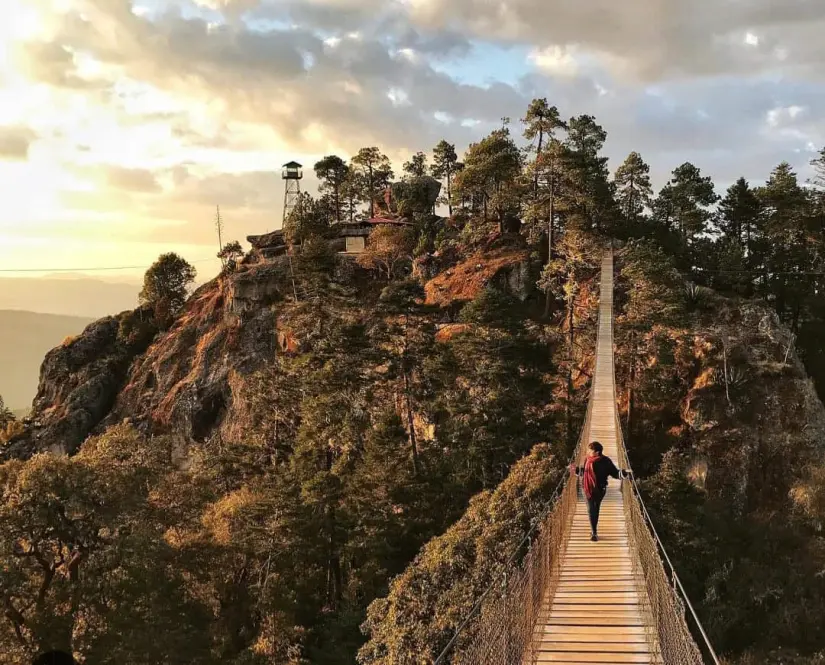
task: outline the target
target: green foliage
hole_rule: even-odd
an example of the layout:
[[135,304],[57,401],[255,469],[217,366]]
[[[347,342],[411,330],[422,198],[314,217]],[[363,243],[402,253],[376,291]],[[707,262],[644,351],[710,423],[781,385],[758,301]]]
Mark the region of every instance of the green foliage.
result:
[[412,664],[435,659],[486,587],[499,577],[516,548],[547,508],[547,500],[562,471],[546,445],[540,444],[533,449],[532,453],[515,464],[506,479],[492,492],[485,492],[473,498],[465,515],[444,534],[427,543],[412,565],[393,581],[388,596],[371,603],[363,629],[371,638],[358,654],[360,664],[385,663]]
[[369,206],[369,214],[372,218],[375,213],[375,203],[381,199],[382,193],[390,183],[394,175],[389,158],[376,147],[368,147],[360,150],[351,160],[351,168],[354,178],[354,185],[361,201],[366,202]]
[[330,197],[331,216],[334,221],[339,222],[345,218],[345,204],[346,194],[345,189],[351,170],[344,160],[335,155],[328,155],[314,164],[314,170],[319,182],[319,191]]
[[710,177],[701,175],[700,169],[690,163],[685,163],[674,170],[670,181],[661,191],[654,204],[654,215],[658,223],[667,229],[677,231],[686,247],[698,236],[706,231],[708,223],[712,216],[708,208],[719,200]]
[[463,307],[458,317],[461,322],[511,329],[519,323],[518,313],[515,308],[517,304],[516,299],[493,288],[487,287],[475,299]]
[[467,152],[464,169],[456,175],[454,183],[455,193],[460,197],[465,197],[473,201],[472,205],[475,212],[483,212],[484,221],[488,220],[488,211],[492,211],[501,228],[509,214],[517,213],[519,206],[519,188],[522,165],[522,157],[508,130],[506,127],[494,131],[479,142],[471,144]]
[[125,312],[119,316],[118,338],[127,345],[145,349],[158,332],[158,325],[150,310],[146,306],[132,311]]
[[233,265],[244,256],[244,251],[239,241],[231,241],[222,248],[217,255],[227,266]]
[[303,242],[311,236],[324,237],[329,234],[330,222],[330,209],[324,200],[314,198],[309,194],[303,191],[295,207],[284,222],[284,234],[288,242],[299,244]]
[[168,322],[168,318],[175,315],[183,306],[187,298],[189,285],[194,281],[196,274],[195,268],[175,253],[168,253],[160,256],[156,262],[145,273],[143,287],[139,295],[139,299],[142,304],[148,304],[154,307],[158,320]]
[[719,213],[716,220],[716,224],[720,231],[730,240],[743,246],[749,255],[754,251],[760,229],[761,214],[762,208],[760,200],[744,178],[740,178],[727,189],[726,196],[719,202]]
[[550,106],[545,98],[532,100],[522,121],[525,126],[524,137],[530,141],[536,141],[536,152],[540,153],[545,139],[552,138],[556,130],[566,128],[566,123],[561,120],[558,108],[554,106]]
[[317,294],[327,288],[337,260],[336,254],[326,239],[317,235],[310,235],[304,239],[300,249],[294,259],[294,268],[297,276],[310,290]]
[[431,214],[438,200],[441,187],[440,183],[432,177],[426,175],[409,177],[404,181],[392,184],[392,194],[393,200],[397,207],[397,213],[403,217],[412,217],[416,215]]
[[26,462],[8,462],[0,467],[0,487],[3,493],[0,521],[2,537],[0,587],[8,615],[0,630],[0,662],[17,663],[44,649],[59,648],[75,652],[88,662],[105,663],[129,662],[139,664],[178,662],[176,654],[186,653],[189,663],[212,663],[207,606],[186,593],[187,583],[178,553],[163,538],[164,531],[175,523],[173,515],[157,509],[166,497],[150,495],[150,486],[169,473],[173,442],[168,439],[155,439],[150,445],[127,427],[118,427],[101,437],[89,441],[73,459],[42,454]]
[[649,330],[655,325],[674,325],[679,322],[683,311],[682,292],[684,287],[683,280],[674,266],[672,258],[668,256],[653,242],[642,240],[629,243],[623,252],[622,276],[627,280],[627,298],[620,321],[619,331],[634,330],[638,332]]
[[653,191],[649,175],[650,167],[644,161],[638,153],[632,151],[616,171],[614,179],[616,190],[616,200],[627,225],[627,236],[636,236],[641,232],[644,224],[642,217],[646,209],[652,204]]
[[410,161],[404,163],[403,168],[404,173],[413,178],[420,178],[426,176],[428,171],[427,162],[427,158],[424,152],[417,152],[412,156]]
[[6,406],[1,394],[0,396],[0,429],[5,428],[6,425],[16,419],[15,418],[13,412]]
[[416,309],[426,296],[424,290],[419,281],[414,279],[409,279],[401,281],[395,282],[390,284],[382,290],[379,300],[380,304],[388,311],[392,313],[408,313]]
[[454,145],[442,139],[433,150],[433,162],[431,168],[431,172],[432,176],[440,180],[446,180],[446,193],[440,202],[447,204],[451,217],[453,213],[452,187],[454,175],[463,169],[464,165],[458,161],[458,157]]

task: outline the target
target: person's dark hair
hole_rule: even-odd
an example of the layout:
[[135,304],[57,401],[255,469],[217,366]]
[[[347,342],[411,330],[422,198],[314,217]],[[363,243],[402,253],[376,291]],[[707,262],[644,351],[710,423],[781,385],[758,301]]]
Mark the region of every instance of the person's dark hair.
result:
[[601,454],[603,453],[603,447],[601,443],[597,441],[594,441],[589,444],[589,449],[596,453]]
[[42,654],[35,658],[32,665],[77,665],[77,664],[72,655],[60,650],[54,650]]

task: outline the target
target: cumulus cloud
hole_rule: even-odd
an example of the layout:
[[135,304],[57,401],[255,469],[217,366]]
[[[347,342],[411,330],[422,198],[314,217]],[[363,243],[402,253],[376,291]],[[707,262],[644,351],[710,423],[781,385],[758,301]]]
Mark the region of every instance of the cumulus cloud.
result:
[[112,187],[134,192],[149,193],[160,191],[160,185],[156,177],[151,171],[144,169],[125,168],[118,166],[109,166],[106,170],[106,177],[108,184]]
[[0,126],[0,159],[11,160],[23,160],[27,159],[29,152],[29,148],[36,138],[35,134],[30,128],[23,126]]
[[[314,192],[310,165],[323,154],[337,152],[346,157],[366,145],[379,145],[399,166],[412,150],[426,150],[445,137],[463,149],[509,116],[518,137],[518,122],[532,97],[546,97],[566,116],[589,112],[608,130],[607,153],[614,169],[630,150],[640,151],[651,164],[657,187],[679,163],[692,159],[723,186],[741,174],[758,182],[782,159],[804,166],[811,148],[825,143],[825,88],[819,79],[825,51],[819,36],[825,15],[825,3],[790,0],[779,8],[769,0],[679,3],[674,0],[645,0],[623,5],[603,0],[556,4],[548,12],[545,0],[224,0],[154,0],[141,9],[126,0],[69,0],[67,11],[50,15],[48,32],[15,47],[21,73],[52,91],[56,110],[40,119],[59,140],[49,147],[102,188],[77,185],[62,201],[107,223],[125,210],[142,221],[122,231],[158,242],[212,242],[211,218],[217,203],[241,236],[278,227],[283,194],[279,165],[293,156],[308,165],[305,187]],[[509,55],[500,62],[488,54],[493,46]]]
[[556,45],[534,50],[530,53],[529,58],[539,69],[551,75],[567,77],[574,77],[580,72],[580,67],[573,54],[574,49]]
[[592,0],[547,4],[546,0],[511,0],[494,3],[483,0],[407,0],[412,20],[417,24],[435,29],[447,26],[464,26],[465,32],[479,38],[533,44],[543,48],[549,45],[577,45],[596,54],[617,74],[648,80],[660,80],[668,77],[725,73],[752,73],[779,65],[777,49],[786,49],[786,61],[819,76],[825,59],[825,42],[820,38],[825,25],[825,3],[808,0],[788,0],[779,4],[771,0],[736,1],[696,0],[689,2],[678,0],[641,0],[631,3],[618,3],[611,0]]

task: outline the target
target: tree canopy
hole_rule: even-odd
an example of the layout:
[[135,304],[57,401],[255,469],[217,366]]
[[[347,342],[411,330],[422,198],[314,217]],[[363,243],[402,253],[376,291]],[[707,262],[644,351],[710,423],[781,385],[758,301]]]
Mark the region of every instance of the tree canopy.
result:
[[193,283],[197,273],[194,267],[177,254],[173,253],[167,253],[160,256],[156,262],[145,273],[143,287],[139,295],[140,302],[152,305],[157,309],[161,309],[173,316],[183,306],[187,298],[189,286]]

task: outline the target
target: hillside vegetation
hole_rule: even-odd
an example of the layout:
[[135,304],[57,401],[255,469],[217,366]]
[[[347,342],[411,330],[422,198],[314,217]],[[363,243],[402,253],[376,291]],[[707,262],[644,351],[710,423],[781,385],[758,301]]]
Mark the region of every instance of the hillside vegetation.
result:
[[[815,389],[823,390],[821,268],[825,206],[820,188],[801,185],[786,164],[778,166],[763,188],[737,183],[720,202],[711,183],[694,165],[682,164],[655,197],[643,161],[634,152],[611,179],[601,150],[606,134],[590,115],[562,121],[556,109],[537,99],[524,117],[525,148],[519,148],[506,124],[469,149],[462,163],[449,143],[438,144],[431,173],[447,185],[451,218],[438,218],[420,189],[428,168],[423,153],[407,163],[393,213],[404,214],[411,226],[378,228],[358,260],[334,252],[337,221],[376,211],[393,170],[378,148],[365,148],[348,163],[332,155],[317,164],[322,196],[307,197],[288,221],[289,255],[231,254],[222,273],[184,299],[161,297],[160,270],[146,276],[140,309],[103,319],[46,355],[31,418],[21,423],[2,409],[0,583],[5,611],[0,627],[0,663],[16,663],[46,646],[71,649],[82,663],[385,664],[430,663],[548,500],[580,429],[593,362],[598,265],[607,242],[619,240],[617,295],[618,388],[633,464],[663,534],[716,645],[731,663],[777,663],[815,658],[825,647],[817,622],[825,606],[823,408]],[[194,276],[183,261],[180,289]],[[179,257],[164,255],[156,265],[180,264]]]

